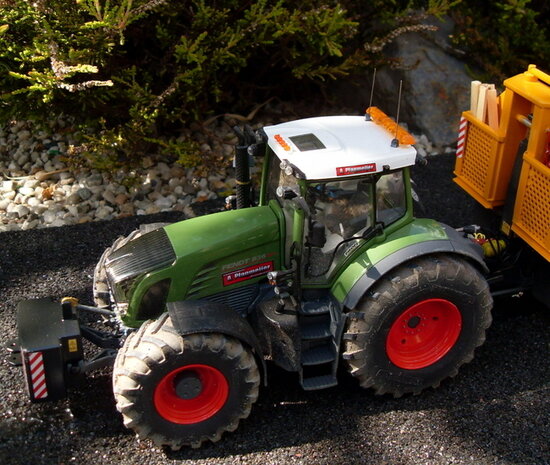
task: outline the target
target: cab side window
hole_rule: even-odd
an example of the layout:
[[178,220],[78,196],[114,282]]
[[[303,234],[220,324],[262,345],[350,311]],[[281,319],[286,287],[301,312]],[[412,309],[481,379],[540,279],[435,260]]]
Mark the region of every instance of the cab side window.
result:
[[386,226],[396,221],[405,215],[406,211],[406,199],[404,182],[402,172],[399,171],[382,176],[376,184],[376,198],[377,220]]

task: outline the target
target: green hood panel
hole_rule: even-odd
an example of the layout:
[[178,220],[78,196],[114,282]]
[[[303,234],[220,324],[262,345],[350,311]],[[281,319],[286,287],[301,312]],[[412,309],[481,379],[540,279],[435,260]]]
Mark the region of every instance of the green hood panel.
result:
[[170,240],[178,258],[188,258],[194,255],[201,256],[205,254],[212,254],[218,257],[234,253],[235,249],[246,249],[263,243],[267,243],[278,240],[279,230],[277,219],[271,209],[267,207],[254,207],[243,209],[226,211],[207,215],[186,220],[166,226],[165,230]]
[[164,227],[171,242],[177,258],[174,265],[155,274],[155,281],[169,277],[172,281],[168,301],[199,298],[252,283],[264,278],[267,272],[280,267],[280,227],[276,216],[268,206],[262,206],[217,213],[186,220]]

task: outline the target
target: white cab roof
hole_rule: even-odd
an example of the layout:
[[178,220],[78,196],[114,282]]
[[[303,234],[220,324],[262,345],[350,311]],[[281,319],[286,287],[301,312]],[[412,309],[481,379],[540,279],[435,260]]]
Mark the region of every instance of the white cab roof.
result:
[[386,166],[391,170],[413,165],[416,157],[416,149],[411,145],[390,146],[395,136],[383,127],[371,121],[366,121],[364,116],[327,116],[298,120],[264,127],[268,140],[268,144],[281,161],[286,160],[303,173],[308,180],[314,180],[338,178],[383,171]]

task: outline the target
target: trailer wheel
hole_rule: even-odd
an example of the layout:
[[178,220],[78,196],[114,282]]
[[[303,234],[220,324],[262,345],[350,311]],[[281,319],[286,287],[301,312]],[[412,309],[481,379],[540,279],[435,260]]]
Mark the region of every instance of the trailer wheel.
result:
[[113,243],[113,244],[104,251],[94,269],[93,284],[93,295],[95,306],[102,308],[109,308],[111,303],[110,293],[105,266],[105,260],[110,254],[132,240],[147,233],[168,225],[170,223],[162,223],[160,222],[141,225],[138,229],[136,229],[126,236],[119,236]]
[[142,439],[149,438],[158,446],[169,446],[175,451],[184,446],[200,447],[204,441],[217,442],[225,431],[235,431],[240,420],[246,418],[258,396],[260,377],[257,365],[253,355],[239,340],[219,334],[194,334],[182,336],[175,330],[169,317],[165,315],[158,320],[145,323],[139,331],[130,335],[117,356],[113,373],[113,387],[118,410],[122,413],[125,426],[133,430]]
[[475,348],[484,342],[486,329],[490,326],[492,301],[487,282],[475,268],[463,259],[450,256],[435,255],[416,259],[400,266],[381,279],[348,317],[344,337],[344,358],[351,373],[364,388],[373,388],[377,394],[389,393],[397,397],[407,393],[417,394],[425,388],[438,386],[443,379],[456,375],[460,366],[472,360]]

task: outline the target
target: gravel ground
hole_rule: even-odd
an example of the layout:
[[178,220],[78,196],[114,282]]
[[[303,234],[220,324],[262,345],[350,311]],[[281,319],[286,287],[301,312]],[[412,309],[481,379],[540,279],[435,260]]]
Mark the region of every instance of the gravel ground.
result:
[[[527,299],[503,299],[496,303],[493,323],[484,346],[479,349],[473,362],[463,368],[455,379],[444,382],[439,389],[399,399],[380,397],[361,389],[354,380],[343,373],[338,387],[323,391],[304,392],[293,375],[276,369],[270,371],[270,387],[263,389],[250,417],[234,433],[225,435],[221,441],[198,450],[184,449],[178,452],[170,452],[153,447],[148,441],[139,442],[123,425],[111,395],[109,371],[99,372],[83,381],[67,401],[37,405],[28,404],[20,370],[0,364],[0,464],[6,464],[216,464],[393,464],[497,464],[501,465],[550,464],[550,427],[549,312]],[[118,235],[128,233],[140,223],[180,219],[182,214],[162,214],[55,228],[0,233],[0,344],[15,336],[15,306],[20,299],[74,295],[89,303],[93,268],[102,251]],[[456,226],[469,223],[476,206],[451,183],[452,156],[439,156],[431,159],[428,167],[414,170],[417,190],[425,202],[426,214]],[[204,211],[215,205],[206,202],[200,206]]]

